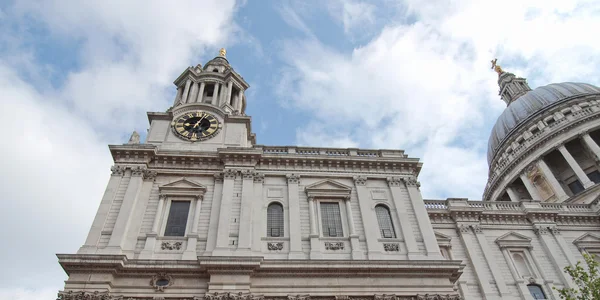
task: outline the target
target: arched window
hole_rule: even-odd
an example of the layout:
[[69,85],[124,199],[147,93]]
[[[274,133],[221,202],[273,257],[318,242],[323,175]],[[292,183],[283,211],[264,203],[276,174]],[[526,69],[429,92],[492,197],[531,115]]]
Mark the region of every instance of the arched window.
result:
[[212,70],[214,71],[212,72],[216,72],[220,71],[216,68]]
[[529,291],[533,298],[534,299],[538,300],[539,299],[546,299],[546,297],[540,285],[534,284],[529,284],[528,287]]
[[277,203],[272,203],[268,206],[267,215],[267,237],[279,237],[283,236],[284,224],[283,208],[281,204]]
[[522,279],[523,278],[530,277],[531,273],[528,268],[527,263],[522,253],[513,253],[513,260],[515,264],[516,268],[518,272]]
[[384,238],[394,238],[396,237],[391,217],[389,210],[386,206],[382,205],[377,205],[375,208],[377,218],[379,225],[381,236]]

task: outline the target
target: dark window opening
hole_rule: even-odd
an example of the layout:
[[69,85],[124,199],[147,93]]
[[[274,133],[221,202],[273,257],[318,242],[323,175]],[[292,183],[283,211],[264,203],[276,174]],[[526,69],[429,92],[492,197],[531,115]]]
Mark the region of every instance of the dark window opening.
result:
[[216,68],[212,70],[214,71],[212,72],[216,72],[220,71]]
[[537,127],[536,127],[531,130],[531,134],[535,134],[539,132],[541,130]]
[[528,287],[530,293],[533,298],[537,300],[542,300],[546,299],[546,297],[541,287],[541,286],[534,284],[529,284]]
[[378,204],[375,208],[377,218],[382,238],[396,238],[393,225],[390,213],[387,207]]
[[212,97],[214,92],[214,85],[208,85],[210,86],[206,86],[206,96],[208,97]]
[[579,180],[576,180],[568,184],[568,186],[574,195],[576,195],[580,193],[585,189],[584,187]]
[[184,236],[186,228],[189,210],[190,205],[190,201],[172,201],[171,204],[164,236]]
[[587,174],[588,178],[593,182],[596,184],[600,183],[600,172],[596,170],[593,171]]
[[548,125],[549,125],[555,122],[555,119],[553,118],[551,118],[547,120],[546,123]]
[[322,225],[323,235],[327,237],[342,237],[343,235],[342,224],[340,210],[338,203],[329,203],[325,202],[320,204],[322,217]]
[[284,223],[283,208],[281,204],[277,203],[273,203],[268,206],[267,213],[267,236],[272,237],[279,237],[283,236]]

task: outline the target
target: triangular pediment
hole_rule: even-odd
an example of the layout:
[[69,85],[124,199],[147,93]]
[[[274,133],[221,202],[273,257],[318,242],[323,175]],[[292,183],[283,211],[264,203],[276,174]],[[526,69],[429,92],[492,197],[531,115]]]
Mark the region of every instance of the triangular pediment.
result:
[[450,242],[451,242],[452,237],[449,236],[438,232],[434,232],[435,236],[439,246],[451,246]]
[[351,187],[335,181],[327,179],[309,185],[304,188],[309,198],[310,197],[349,197],[352,189]]
[[592,233],[586,233],[581,236],[573,241],[573,242],[577,247],[581,249],[600,248],[600,235]]
[[496,243],[502,248],[506,247],[523,248],[527,248],[531,247],[531,241],[532,239],[524,235],[514,232],[510,232],[503,235],[496,239]]
[[159,192],[161,195],[174,196],[191,196],[198,197],[203,195],[206,190],[206,186],[188,179],[186,178],[181,178],[172,182],[159,186]]

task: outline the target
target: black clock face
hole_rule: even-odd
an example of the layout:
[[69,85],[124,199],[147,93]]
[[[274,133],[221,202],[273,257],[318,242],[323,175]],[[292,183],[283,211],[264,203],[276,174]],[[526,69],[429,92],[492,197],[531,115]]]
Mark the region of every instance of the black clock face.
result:
[[217,132],[220,127],[218,120],[212,115],[205,112],[198,111],[194,112],[188,112],[176,118],[172,123],[173,131],[180,137],[192,141],[204,140],[213,137]]

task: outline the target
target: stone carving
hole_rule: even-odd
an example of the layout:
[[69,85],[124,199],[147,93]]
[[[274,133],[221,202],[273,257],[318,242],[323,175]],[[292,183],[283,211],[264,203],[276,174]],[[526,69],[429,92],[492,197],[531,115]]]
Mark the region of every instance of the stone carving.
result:
[[402,179],[405,183],[407,187],[420,187],[420,182],[418,182],[415,176],[412,176],[403,178]]
[[325,242],[325,249],[328,250],[343,250],[345,246],[346,245],[342,242]]
[[150,284],[155,290],[160,292],[164,292],[164,289],[174,284],[174,282],[172,276],[167,274],[168,273],[158,273],[151,278]]
[[543,235],[548,234],[548,227],[540,226],[535,226],[533,229],[535,234],[538,235]]
[[255,172],[252,170],[245,169],[247,170],[242,170],[241,173],[243,179],[253,179],[255,175]]
[[457,233],[462,234],[467,234],[471,232],[470,227],[469,225],[459,224],[461,225],[457,225]]
[[139,144],[140,142],[140,135],[136,132],[138,131],[133,131],[133,132],[128,142],[128,144]]
[[552,234],[555,235],[560,235],[560,230],[556,227],[550,227],[549,229]]
[[399,244],[395,243],[384,243],[383,246],[384,246],[384,250],[390,252],[398,252],[399,250]]
[[476,234],[483,233],[483,231],[480,225],[471,225],[471,226]]
[[143,175],[146,170],[146,168],[141,166],[135,166],[131,167],[132,176],[143,176]]
[[461,299],[460,295],[449,295],[431,294],[427,294],[423,295],[417,295],[417,297],[412,299],[419,300],[461,300]]
[[144,179],[152,181],[155,180],[156,176],[157,176],[157,172],[155,171],[148,170],[144,170],[143,173],[143,177]]
[[[265,299],[263,295],[245,294],[241,292],[237,293],[225,292],[227,293],[218,293],[217,292],[210,294],[208,293],[203,297],[203,300],[263,300]],[[202,299],[201,297],[194,297],[194,300],[198,300]]]
[[111,167],[111,171],[113,176],[120,176],[124,175],[125,169],[125,167],[116,165],[116,166]]
[[269,242],[268,244],[267,242],[268,250],[273,251],[282,250],[283,248],[283,242]]
[[365,176],[356,176],[352,179],[354,179],[355,185],[360,186],[365,186],[367,181],[367,177]]
[[387,177],[387,179],[389,186],[400,186],[402,179],[399,177]]
[[214,174],[215,182],[217,183],[221,183],[223,182],[224,174],[222,172],[218,172]]
[[223,175],[225,179],[235,179],[237,175],[238,171],[239,170],[231,169],[225,169]]
[[59,292],[56,300],[111,300],[122,299],[122,296],[110,296],[107,291],[101,293],[97,291],[91,292],[77,292],[70,291],[66,292]]
[[289,185],[290,184],[297,184],[299,183],[300,175],[296,174],[287,174],[286,177]]
[[257,183],[263,183],[264,181],[264,175],[263,173],[255,172],[254,177],[254,182]]
[[180,250],[182,245],[182,242],[162,242],[161,247],[162,250]]
[[335,300],[350,300],[350,297],[346,295],[336,295],[335,298]]
[[374,295],[374,300],[397,300],[399,299],[396,295],[392,294],[388,295],[385,294],[381,295]]
[[288,295],[288,300],[309,300],[311,299],[310,295]]

